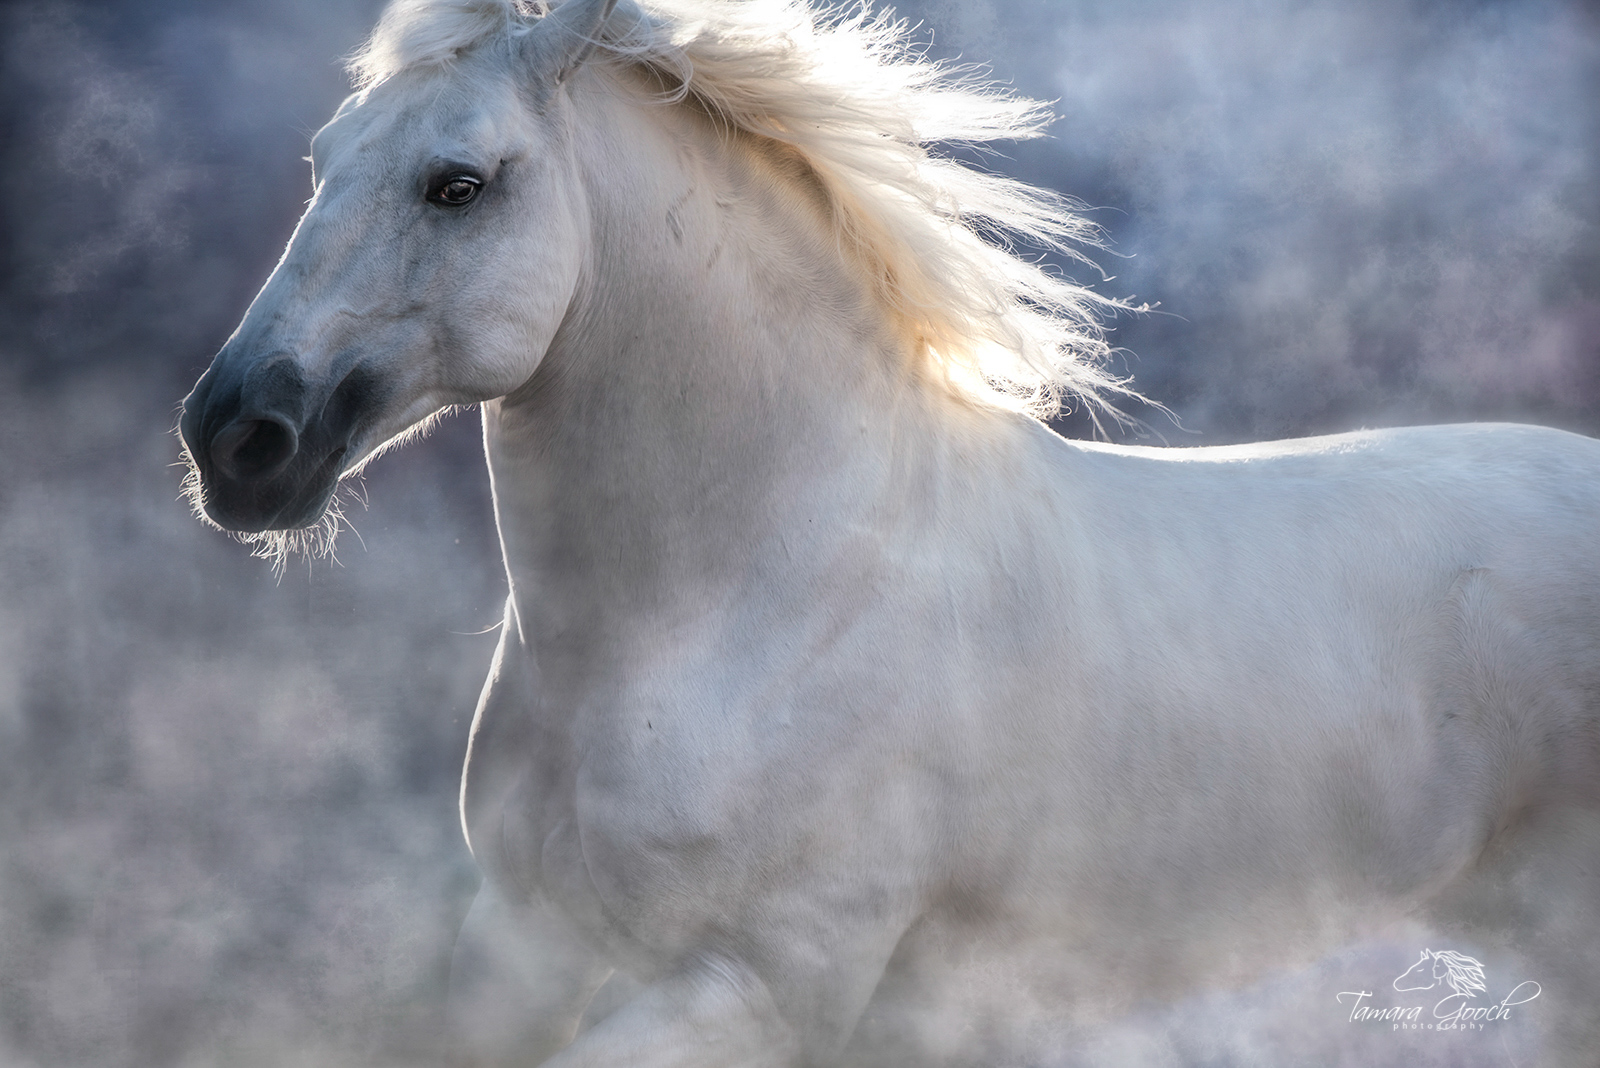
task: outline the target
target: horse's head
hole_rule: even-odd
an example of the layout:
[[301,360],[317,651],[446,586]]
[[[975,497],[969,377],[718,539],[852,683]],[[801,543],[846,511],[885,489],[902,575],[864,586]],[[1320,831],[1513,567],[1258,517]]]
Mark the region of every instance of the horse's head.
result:
[[1435,953],[1425,948],[1421,953],[1419,960],[1393,981],[1393,988],[1400,991],[1430,990],[1437,984],[1439,977],[1436,967],[1430,976],[1428,966],[1435,958]]
[[585,208],[571,143],[567,78],[579,65],[616,0],[568,0],[547,17],[449,61],[403,71],[349,98],[313,141],[314,196],[277,268],[184,404],[180,430],[196,475],[197,502],[216,524],[241,532],[285,530],[312,525],[323,515],[338,480],[394,438],[445,407],[503,396],[527,380],[555,335],[575,291],[584,257]]

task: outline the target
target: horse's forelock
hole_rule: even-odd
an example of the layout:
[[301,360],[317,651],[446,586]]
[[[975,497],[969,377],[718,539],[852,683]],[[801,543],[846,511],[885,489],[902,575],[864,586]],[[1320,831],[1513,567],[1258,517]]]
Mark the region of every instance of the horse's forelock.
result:
[[524,0],[392,0],[364,45],[346,63],[357,88],[367,88],[405,69],[444,65],[488,40],[516,32],[544,13],[545,5]]

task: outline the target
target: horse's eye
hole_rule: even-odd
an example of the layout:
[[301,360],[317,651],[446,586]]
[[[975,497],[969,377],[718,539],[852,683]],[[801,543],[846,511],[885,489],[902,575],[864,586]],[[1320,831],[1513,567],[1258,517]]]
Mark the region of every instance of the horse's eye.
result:
[[474,199],[482,185],[482,181],[470,175],[460,174],[452,174],[435,184],[426,197],[434,203],[451,206],[465,205]]

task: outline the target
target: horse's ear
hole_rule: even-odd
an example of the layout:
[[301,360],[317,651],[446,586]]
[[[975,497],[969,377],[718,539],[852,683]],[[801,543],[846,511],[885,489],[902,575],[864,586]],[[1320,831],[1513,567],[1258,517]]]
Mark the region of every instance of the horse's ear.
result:
[[525,40],[524,50],[534,71],[553,73],[555,82],[563,81],[587,59],[596,45],[601,30],[618,0],[565,0],[559,6],[533,26]]

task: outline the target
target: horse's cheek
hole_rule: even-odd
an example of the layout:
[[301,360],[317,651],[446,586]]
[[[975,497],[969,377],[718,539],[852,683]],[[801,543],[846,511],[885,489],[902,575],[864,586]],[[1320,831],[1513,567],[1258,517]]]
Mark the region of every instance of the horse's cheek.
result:
[[[578,277],[576,239],[568,226],[561,222],[541,232],[515,235],[488,251],[470,274],[483,276],[475,283],[454,283],[455,297],[438,310],[450,322],[446,332],[453,340],[447,374],[457,391],[486,399],[506,395],[530,378],[549,349],[574,298]],[[508,294],[495,277],[519,276],[515,290]]]

